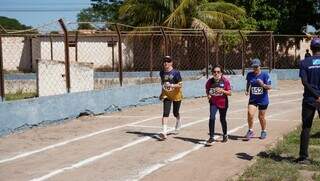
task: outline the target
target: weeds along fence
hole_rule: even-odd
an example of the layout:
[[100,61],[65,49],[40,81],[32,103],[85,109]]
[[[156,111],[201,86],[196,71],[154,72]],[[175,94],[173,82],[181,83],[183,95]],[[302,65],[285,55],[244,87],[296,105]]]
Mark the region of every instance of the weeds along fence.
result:
[[159,72],[162,68],[162,57],[169,54],[174,60],[174,67],[180,70],[184,78],[191,79],[198,76],[209,76],[211,65],[218,64],[223,66],[227,73],[234,73],[233,70],[240,70],[244,74],[245,69],[249,67],[250,60],[254,58],[260,58],[263,67],[270,70],[276,68],[297,68],[298,62],[302,59],[310,41],[307,37],[299,36],[292,36],[274,35],[270,32],[261,32],[230,30],[213,30],[177,29],[165,27],[133,27],[121,24],[91,23],[66,23],[61,20],[32,30],[11,32],[3,31],[0,35],[0,95],[3,100],[17,99],[29,97],[54,95],[75,92],[102,89],[115,85],[136,84],[155,82],[159,82]]

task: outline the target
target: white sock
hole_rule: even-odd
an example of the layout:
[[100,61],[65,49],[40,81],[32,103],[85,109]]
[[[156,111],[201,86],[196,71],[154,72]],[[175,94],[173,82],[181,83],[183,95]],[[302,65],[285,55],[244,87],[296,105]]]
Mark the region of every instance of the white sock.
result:
[[162,125],[163,133],[165,133],[166,135],[167,131],[167,125]]
[[181,120],[180,119],[176,119],[176,124],[175,129],[178,130],[181,128]]

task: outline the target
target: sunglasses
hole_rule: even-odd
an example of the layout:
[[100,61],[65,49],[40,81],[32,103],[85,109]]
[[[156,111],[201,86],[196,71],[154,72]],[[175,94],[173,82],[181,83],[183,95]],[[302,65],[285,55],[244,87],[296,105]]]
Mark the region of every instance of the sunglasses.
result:
[[214,73],[221,73],[221,71],[211,71]]

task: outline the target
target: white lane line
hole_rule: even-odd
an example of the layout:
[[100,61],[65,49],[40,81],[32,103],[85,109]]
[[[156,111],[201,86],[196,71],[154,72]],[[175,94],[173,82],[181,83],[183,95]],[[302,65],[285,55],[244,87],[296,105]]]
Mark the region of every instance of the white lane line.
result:
[[78,137],[55,144],[36,150],[35,150],[28,152],[23,153],[13,157],[1,160],[0,159],[0,164],[3,163],[15,160],[21,158],[25,157],[41,152],[51,149],[63,146],[64,145],[77,141],[84,139],[100,134],[111,131],[117,129],[123,128],[133,124],[137,124],[145,122],[151,120],[160,118],[158,115],[157,117],[153,117],[139,121],[132,123],[130,123],[114,127],[98,131],[93,133]]
[[[109,128],[95,132],[85,135],[68,140],[58,143],[44,147],[43,148],[27,152],[8,158],[0,160],[0,164],[18,159],[22,158],[38,153],[49,150],[55,148],[60,147],[67,144],[77,141],[91,137],[104,133],[114,130],[123,128],[132,125],[130,126],[146,122],[155,119],[159,119],[163,117],[161,116],[155,116],[157,117],[153,117],[146,119],[145,119],[135,122],[122,125],[114,127]],[[181,111],[181,113],[190,112],[200,110],[204,108],[207,108],[208,106],[205,107],[195,108],[191,110]],[[247,100],[242,100],[242,102],[245,101]]]
[[[67,144],[84,139],[98,135],[104,133],[114,130],[123,128],[129,126],[146,122],[155,119],[159,119],[163,117],[161,116],[155,116],[157,117],[153,117],[146,119],[145,119],[135,122],[122,125],[114,127],[109,128],[95,132],[85,135],[68,140],[58,143],[39,149],[23,153],[12,157],[0,160],[0,164],[18,159],[23,158],[28,156],[55,148],[60,147]],[[193,109],[190,111],[198,110],[202,108],[197,108],[199,109]],[[187,111],[189,110],[185,111],[183,112],[189,112]],[[183,113],[182,111],[181,113]]]
[[[38,178],[35,178],[30,181],[42,181],[66,171],[81,167],[97,160],[105,157],[115,152],[120,151],[127,148],[143,142],[147,141],[152,138],[148,136],[143,138],[127,144],[121,147],[113,149],[96,156],[90,157],[84,160],[78,162],[70,166],[59,169],[58,169]],[[197,124],[207,121],[208,121],[208,118],[204,118],[206,119],[201,119],[196,121],[185,124],[181,127],[183,128],[191,126]],[[279,101],[281,102],[272,103],[269,105],[277,104],[293,102],[297,102],[295,101],[300,100],[302,99],[292,99],[294,100]],[[238,112],[245,111],[248,109],[246,107],[245,109],[241,109],[232,111],[229,112],[229,114]],[[286,112],[282,112],[278,114],[282,114]],[[293,109],[289,110],[292,111],[292,110]],[[168,130],[171,131],[173,130]],[[138,141],[141,140],[143,141]]]
[[[205,146],[205,141],[204,143],[196,145],[190,149],[186,151],[184,151],[173,156],[168,159],[164,160],[159,163],[157,163],[148,167],[142,171],[136,176],[134,178],[126,179],[132,181],[132,180],[136,181],[141,179],[159,169],[173,162],[182,158],[195,151],[196,151]],[[289,110],[271,115],[267,116],[266,118],[270,119],[272,117],[290,112],[298,110],[296,109],[292,109],[290,110]],[[241,129],[248,126],[246,125],[248,124],[244,124],[229,131],[228,130],[228,134],[236,132]],[[214,138],[216,139],[222,136],[215,136]],[[253,122],[256,123],[258,123],[258,121]]]
[[[151,128],[160,129],[163,127],[159,126],[154,126],[140,125],[127,125],[130,127],[144,128]],[[169,127],[169,129],[174,129],[171,127]]]
[[[162,162],[152,165],[140,172],[139,172],[138,176],[133,177],[135,178],[126,179],[129,180],[134,181],[139,180],[146,176],[163,167],[171,163],[184,157],[193,152],[198,150],[203,147],[205,147],[205,142],[201,143],[203,144],[198,144],[194,146],[190,149],[186,151],[184,151],[173,156],[168,159],[162,161]],[[247,124],[244,124],[229,131],[228,130],[228,134],[233,133],[247,126]],[[216,139],[220,136],[215,136],[214,139]]]
[[[150,120],[157,119],[161,118],[163,116],[155,116],[157,117],[153,117],[139,121],[118,126],[102,130],[85,135],[68,140],[58,143],[42,148],[35,150],[27,152],[8,158],[7,158],[0,160],[0,164],[4,163],[18,159],[22,158],[38,153],[52,149],[63,146],[70,143],[84,139],[94,136],[104,133],[114,130],[123,128],[128,126],[129,125],[139,124]],[[295,92],[283,94],[279,94],[271,96],[269,97],[277,97],[291,95],[303,93],[300,90],[299,92]],[[196,108],[191,110],[181,111],[181,113],[196,111],[201,109],[208,108],[208,106],[203,106],[205,107]],[[241,99],[234,102],[232,103],[238,103],[246,101],[248,101],[248,98],[244,99]]]
[[[110,155],[115,152],[120,151],[127,148],[149,140],[153,138],[149,137],[151,136],[147,136],[132,142],[125,145],[111,150],[103,153],[102,154],[87,158],[88,159],[83,160],[69,166],[59,169],[53,171],[48,174],[45,175],[38,178],[35,178],[30,181],[42,181],[48,179],[52,177],[68,170],[71,170],[83,166],[100,159]],[[182,128],[184,128],[197,124],[201,123],[205,121],[208,121],[208,118],[206,118],[182,125]],[[242,109],[238,110],[231,112],[234,113],[246,110],[247,109]],[[171,131],[173,130],[168,130]]]
[[134,115],[99,115],[95,117],[100,118],[141,118],[146,117],[150,117],[153,115],[146,115],[142,116]]

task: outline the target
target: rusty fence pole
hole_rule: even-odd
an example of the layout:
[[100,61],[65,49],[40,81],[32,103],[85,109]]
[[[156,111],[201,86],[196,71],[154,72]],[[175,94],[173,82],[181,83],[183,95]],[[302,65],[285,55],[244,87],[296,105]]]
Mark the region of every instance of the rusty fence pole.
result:
[[245,53],[245,40],[243,35],[241,31],[239,29],[239,33],[240,35],[242,40],[241,49],[241,60],[242,72],[242,76],[244,76],[245,72],[245,55],[244,57]]
[[118,24],[115,24],[116,29],[118,36],[118,51],[119,67],[119,78],[120,86],[122,86],[123,80],[123,66],[122,62],[123,64],[122,59],[122,42],[120,28],[119,30]]
[[32,41],[33,37],[31,35],[29,38],[29,46],[30,44],[29,48],[30,47],[29,51],[29,55],[30,61],[29,59],[30,63],[30,70],[32,73],[33,65],[33,48],[32,43],[33,39]]
[[150,46],[150,52],[149,50],[150,56],[150,73],[149,75],[152,79],[153,75],[153,66],[154,62],[153,58],[154,60],[153,55],[153,42],[154,36],[152,33],[151,37]]
[[3,51],[2,46],[2,38],[0,35],[0,96],[2,101],[5,101],[5,97],[4,82],[4,78],[3,63],[3,53],[2,49]]
[[68,32],[66,27],[62,19],[59,19],[59,22],[64,33],[64,39],[65,55],[65,69],[66,85],[67,91],[69,94],[71,89],[70,72],[70,66],[69,51],[69,47]]
[[115,45],[113,37],[111,37],[112,45],[112,72],[114,72],[115,63],[114,56],[114,43]]
[[75,38],[75,61],[78,62],[78,41],[79,31],[76,31]]
[[167,56],[168,54],[167,39],[167,37],[163,27],[160,27],[160,29],[164,39],[164,45],[165,43],[164,47],[165,45],[164,49],[165,48],[164,56]]
[[276,68],[275,64],[276,60],[275,52],[276,54],[276,44],[275,39],[273,34],[272,38],[273,44],[273,48],[272,46],[273,50],[273,53],[272,51],[273,55],[273,63],[272,64],[274,70]]
[[226,64],[225,66],[226,62],[225,64],[226,59],[225,61],[226,57],[226,48],[225,35],[226,34],[222,33],[222,44],[223,52],[222,50],[223,64],[223,69],[226,70]]
[[208,38],[206,33],[204,29],[203,28],[202,32],[205,42],[205,64],[206,74],[206,78],[210,77],[209,76],[209,60],[208,51],[209,53],[208,48],[209,50],[208,45],[209,45],[208,42]]
[[52,36],[50,33],[49,37],[50,43],[50,57],[52,61],[53,59],[53,43]]
[[220,32],[218,32],[216,37],[215,44],[215,62],[217,66],[219,63],[219,46]]
[[270,52],[269,58],[270,56],[269,63],[269,73],[271,73],[272,69],[273,55],[272,51],[273,53],[273,42],[272,44],[273,40],[273,35],[271,31],[270,36],[270,45],[269,43],[270,47],[270,51],[269,54]]

